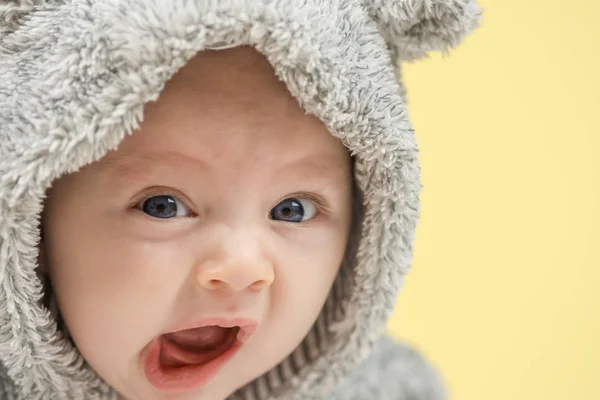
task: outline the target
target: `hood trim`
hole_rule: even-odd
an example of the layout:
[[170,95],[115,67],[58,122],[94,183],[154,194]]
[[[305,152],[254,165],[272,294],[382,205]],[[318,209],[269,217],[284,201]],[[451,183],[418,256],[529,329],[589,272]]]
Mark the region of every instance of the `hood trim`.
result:
[[[365,357],[382,334],[412,259],[412,245],[419,212],[420,172],[415,138],[387,48],[375,22],[355,2],[307,1],[304,9],[292,1],[241,2],[237,1],[207,2],[203,4],[174,0],[169,14],[153,14],[158,1],[136,0],[127,1],[108,0],[101,2],[74,1],[32,19],[25,26],[2,39],[0,121],[8,141],[0,146],[0,212],[4,217],[0,222],[1,301],[7,312],[0,316],[0,356],[10,378],[19,389],[18,399],[47,398],[54,392],[73,398],[100,399],[115,398],[115,393],[96,375],[79,353],[58,329],[48,310],[41,306],[42,286],[35,272],[39,238],[39,221],[45,191],[54,179],[101,158],[137,127],[142,119],[144,104],[157,99],[166,82],[198,51],[225,43],[252,45],[268,58],[276,73],[305,110],[321,119],[333,135],[340,138],[355,158],[355,177],[362,205],[346,259],[323,310],[304,342],[284,362],[233,395],[231,399],[322,399]],[[135,8],[139,19],[126,14]]]

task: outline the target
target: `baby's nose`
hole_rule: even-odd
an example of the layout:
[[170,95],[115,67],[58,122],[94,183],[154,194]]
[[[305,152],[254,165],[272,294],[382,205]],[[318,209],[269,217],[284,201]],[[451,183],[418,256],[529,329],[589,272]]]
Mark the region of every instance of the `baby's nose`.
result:
[[204,290],[240,292],[246,290],[258,292],[270,286],[274,279],[274,269],[273,262],[262,251],[259,241],[251,236],[242,234],[233,234],[221,242],[221,246],[208,257],[199,263],[196,274],[197,281]]
[[197,279],[201,287],[206,290],[215,291],[219,291],[226,290],[236,292],[247,290],[258,292],[270,286],[274,279],[274,272],[272,267],[265,262],[251,262],[240,260],[233,260],[222,263],[212,261],[210,266],[205,265],[198,270]]

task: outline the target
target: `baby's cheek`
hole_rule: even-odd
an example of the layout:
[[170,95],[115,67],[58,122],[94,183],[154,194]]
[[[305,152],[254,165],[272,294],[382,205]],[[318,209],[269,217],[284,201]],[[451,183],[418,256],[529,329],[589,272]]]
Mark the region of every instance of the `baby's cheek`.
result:
[[[144,243],[122,239],[118,246],[110,246],[112,240],[107,238],[103,245],[98,243],[83,248],[95,257],[86,257],[82,251],[75,261],[72,257],[69,267],[70,272],[77,271],[75,280],[71,279],[63,285],[62,301],[66,312],[65,319],[73,337],[84,355],[101,360],[109,356],[117,360],[121,357],[133,356],[164,328],[165,316],[170,315],[168,307],[171,305],[181,278],[177,272],[177,265],[183,264],[175,252],[160,245],[149,246]],[[106,352],[99,350],[98,346],[106,348]]]
[[275,366],[289,355],[301,342],[307,335],[321,311],[330,291],[331,285],[337,273],[340,259],[335,251],[324,251],[320,245],[310,249],[305,248],[302,252],[287,252],[286,257],[280,258],[277,267],[276,278],[269,290],[270,298],[267,324],[261,334],[262,339],[257,345],[263,346],[260,351],[262,363],[253,365],[266,371]]
[[[281,304],[287,304],[288,309],[281,310],[282,315],[288,313],[290,307],[294,309],[295,318],[307,326],[311,324],[318,315],[324,302],[329,294],[332,284],[338,272],[343,258],[345,246],[343,238],[339,238],[329,230],[321,233],[315,233],[314,237],[307,240],[311,246],[300,246],[281,258],[276,277],[278,281],[274,288],[274,295],[284,299]],[[278,305],[274,303],[274,307],[283,308]]]

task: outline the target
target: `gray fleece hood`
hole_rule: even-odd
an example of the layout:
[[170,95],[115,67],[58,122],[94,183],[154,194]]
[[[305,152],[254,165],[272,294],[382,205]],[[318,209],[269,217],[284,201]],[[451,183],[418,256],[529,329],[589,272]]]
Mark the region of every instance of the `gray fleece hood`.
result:
[[230,399],[409,399],[411,381],[436,379],[428,373],[423,361],[411,350],[403,349],[385,337],[385,326],[412,260],[412,248],[419,211],[420,174],[417,143],[408,115],[399,70],[400,62],[424,57],[431,50],[445,51],[456,45],[477,26],[481,12],[473,0],[104,0],[11,0],[0,2],[0,399],[114,399],[116,395],[86,362],[76,348],[62,333],[55,317],[43,303],[44,287],[36,272],[40,231],[39,225],[45,193],[55,179],[98,160],[140,125],[145,104],[157,99],[166,82],[200,50],[250,44],[267,58],[280,78],[307,113],[317,116],[334,136],[340,139],[353,155],[359,206],[346,258],[318,320],[303,342],[285,361],[232,395]]

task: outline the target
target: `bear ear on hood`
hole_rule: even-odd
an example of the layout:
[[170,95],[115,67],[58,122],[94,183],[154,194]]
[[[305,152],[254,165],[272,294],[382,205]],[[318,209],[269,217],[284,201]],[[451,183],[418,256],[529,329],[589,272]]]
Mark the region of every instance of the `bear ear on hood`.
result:
[[441,51],[446,55],[451,48],[456,47],[466,36],[479,26],[482,10],[477,5],[475,0],[364,0],[369,8],[371,16],[378,24],[380,32],[386,40],[396,62],[409,61],[427,57],[430,51]]

